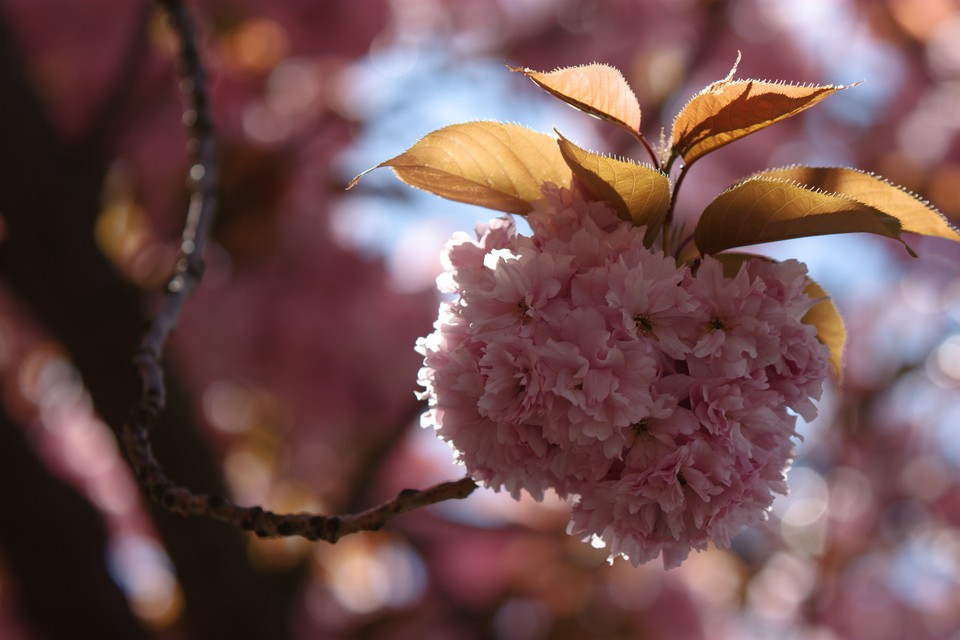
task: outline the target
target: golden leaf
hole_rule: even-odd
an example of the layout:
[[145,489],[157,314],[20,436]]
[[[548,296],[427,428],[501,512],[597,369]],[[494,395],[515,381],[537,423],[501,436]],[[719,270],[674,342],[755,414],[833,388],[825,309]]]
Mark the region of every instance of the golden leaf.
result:
[[901,223],[896,217],[844,195],[824,192],[791,182],[761,175],[744,180],[722,193],[706,207],[697,225],[694,236],[698,249],[703,253],[712,253],[735,247],[810,236],[858,232],[868,232],[900,240]]
[[743,264],[751,260],[762,260],[768,262],[776,262],[776,260],[767,256],[736,252],[729,252],[725,253],[721,253],[711,256],[720,263],[723,269],[724,276],[727,278],[735,278],[739,273]]
[[902,231],[960,241],[960,234],[939,211],[915,195],[884,179],[866,172],[847,168],[820,168],[800,166],[793,166],[764,171],[756,175],[791,181],[810,188],[847,196],[895,218],[900,222]]
[[512,71],[522,73],[539,86],[556,97],[585,112],[618,125],[636,134],[640,131],[641,110],[635,95],[618,69],[607,65],[596,63],[587,65],[558,69],[552,72],[546,73],[524,68],[508,67]]
[[355,177],[348,188],[353,187],[362,176],[376,168],[391,167],[402,182],[449,199],[511,213],[524,214],[532,209],[531,202],[542,198],[541,186],[549,181],[563,187],[570,187],[573,174],[561,155],[553,138],[518,125],[492,122],[470,122],[445,127],[428,134],[405,152]]
[[670,205],[670,182],[666,175],[652,167],[624,160],[617,159],[584,150],[568,140],[558,133],[560,152],[573,172],[594,199],[608,202],[624,220],[630,220],[638,226],[647,225],[646,241],[651,243],[659,231]]
[[843,358],[846,340],[846,331],[842,317],[832,300],[816,282],[811,279],[805,290],[808,296],[819,301],[811,307],[801,320],[804,323],[816,327],[817,338],[830,350],[830,361],[838,382],[842,382],[842,374]]
[[700,157],[735,140],[796,114],[812,106],[833,93],[849,87],[839,85],[807,86],[755,80],[732,80],[736,67],[736,63],[727,78],[709,85],[687,103],[674,120],[671,136],[671,158],[680,155],[688,166]]

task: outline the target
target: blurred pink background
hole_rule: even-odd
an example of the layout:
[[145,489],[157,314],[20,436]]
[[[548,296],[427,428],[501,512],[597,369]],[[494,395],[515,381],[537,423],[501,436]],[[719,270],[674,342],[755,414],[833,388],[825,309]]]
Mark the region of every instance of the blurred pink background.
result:
[[[665,573],[656,561],[635,569],[565,535],[566,507],[558,500],[520,501],[482,489],[466,500],[407,514],[382,531],[349,537],[332,546],[298,539],[262,541],[220,525],[161,513],[143,500],[114,439],[137,390],[129,359],[173,264],[185,207],[187,159],[175,69],[175,39],[158,9],[129,0],[0,0],[0,505],[0,637],[18,640],[45,638],[549,639],[628,638],[950,639],[960,632],[960,248],[936,239],[910,239],[921,258],[911,259],[898,243],[856,236],[817,238],[762,247],[770,256],[801,258],[843,311],[850,336],[843,390],[828,389],[815,422],[803,426],[789,496],[778,498],[766,525],[743,531],[730,550],[710,550]],[[653,142],[695,91],[726,75],[740,50],[739,77],[814,83],[862,84],[831,97],[810,111],[725,148],[698,163],[684,183],[678,215],[690,220],[718,191],[757,169],[796,163],[851,166],[879,173],[929,200],[956,224],[960,215],[960,5],[954,0],[612,0],[602,3],[583,0],[199,0],[188,3],[199,24],[222,154],[222,203],[204,282],[187,308],[167,361],[172,406],[157,434],[157,452],[174,477],[201,491],[226,491],[238,501],[277,510],[355,511],[412,488],[462,476],[446,445],[418,427],[415,338],[430,331],[439,298],[433,288],[440,247],[450,234],[494,214],[407,189],[383,169],[346,194],[348,180],[443,125],[475,119],[511,120],[548,133],[555,127],[582,146],[644,159],[628,136],[557,102],[504,65],[542,69],[598,61],[620,67],[641,100],[644,133]]]

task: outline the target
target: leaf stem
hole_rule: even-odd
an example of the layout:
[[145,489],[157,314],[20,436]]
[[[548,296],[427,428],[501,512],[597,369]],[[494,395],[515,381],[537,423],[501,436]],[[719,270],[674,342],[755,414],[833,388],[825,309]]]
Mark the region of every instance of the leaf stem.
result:
[[654,167],[658,170],[661,168],[658,156],[655,150],[643,134],[642,132],[636,131],[630,131],[636,137],[646,150],[651,159]]
[[677,245],[676,250],[676,256],[678,257],[682,254],[683,250],[694,238],[694,234],[691,234],[687,236]]
[[682,157],[678,154],[673,152],[670,156],[667,162],[664,171],[669,174],[671,170],[676,159]]
[[[678,194],[688,170],[689,165],[684,165],[681,169],[673,189],[669,207],[664,220],[663,252],[667,255],[671,255],[671,242],[670,231],[673,220]],[[672,157],[668,167],[672,164],[673,159]],[[677,251],[682,247],[682,243]]]

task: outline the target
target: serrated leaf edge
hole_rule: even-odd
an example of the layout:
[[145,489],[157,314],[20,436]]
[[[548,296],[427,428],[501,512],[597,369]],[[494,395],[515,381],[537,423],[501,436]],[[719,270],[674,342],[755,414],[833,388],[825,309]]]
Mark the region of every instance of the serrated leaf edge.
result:
[[[563,141],[589,154],[607,159],[621,162],[625,164],[650,170],[666,180],[667,192],[667,204],[668,208],[673,194],[673,182],[669,175],[660,168],[649,164],[620,156],[596,151],[583,147],[566,137],[559,130],[553,129],[557,136],[558,147]],[[644,240],[645,245],[649,246],[662,228],[662,219],[659,224],[647,226],[647,230]],[[614,192],[621,198],[614,187]],[[630,220],[636,225],[636,220]],[[612,189],[614,186],[607,183]]]
[[[569,105],[592,116],[614,123],[630,131],[635,131],[634,127],[624,121],[592,108],[578,100],[573,100],[534,78],[529,74],[539,74],[546,75],[560,71],[582,69],[593,66],[600,66],[615,71],[639,107],[639,101],[633,89],[620,69],[607,63],[596,61],[567,67],[557,67],[551,72],[538,71],[527,67],[515,67],[508,64],[507,68],[512,72],[520,73],[546,92]],[[639,133],[639,123],[635,132]]]
[[[821,170],[840,169],[855,172],[878,180],[888,186],[892,187],[918,201],[934,213],[951,229],[960,235],[960,229],[956,226],[935,206],[927,199],[901,185],[893,182],[885,177],[872,172],[849,166],[816,166],[797,163],[789,165],[765,169],[756,172],[740,182],[761,176],[766,173],[796,169],[806,169]],[[818,190],[829,195],[840,195],[864,205],[873,207],[848,194],[827,192]],[[789,181],[805,188],[813,190],[808,186],[796,181]]]
[[[344,190],[350,190],[355,187],[362,177],[380,168],[395,168],[390,163],[415,147],[430,136],[446,129],[464,125],[477,124],[486,124],[509,125],[516,126],[525,129],[530,132],[538,134],[556,140],[549,134],[533,129],[522,123],[515,121],[505,121],[476,119],[474,120],[468,120],[447,124],[422,135],[414,142],[406,147],[403,151],[380,163],[363,171],[352,179]],[[419,190],[425,190],[420,187],[413,185],[408,185]]]
[[[670,136],[670,152],[680,155],[675,149],[674,133],[676,129],[676,122],[693,101],[703,95],[711,93],[717,94],[728,86],[740,84],[759,83],[784,87],[805,88],[817,88],[836,92],[848,89],[860,85],[862,81],[844,85],[831,84],[827,85],[820,85],[810,82],[803,83],[789,82],[781,80],[739,79],[735,80],[731,77],[735,72],[740,60],[739,55],[737,61],[727,78],[712,83],[689,98],[685,104],[676,113],[671,123]],[[791,114],[778,119],[758,121],[759,129],[770,125],[764,123],[774,123],[791,115]],[[805,110],[806,106],[800,110]]]
[[[900,226],[900,221],[895,218],[876,209],[872,206],[844,193],[830,191],[817,187],[813,187],[796,180],[792,180],[762,175],[768,171],[774,171],[778,169],[769,169],[766,171],[760,171],[755,173],[736,182],[715,196],[711,203],[722,196],[749,182],[763,182],[788,185],[801,188],[810,192],[846,200],[873,210],[882,215],[890,218],[896,221]],[[807,166],[805,165],[794,165],[797,166]]]
[[636,166],[644,167],[658,173],[667,179],[672,189],[672,178],[662,170],[649,163],[635,160],[635,159],[606,152],[598,151],[582,146],[561,133],[556,127],[553,131],[559,136],[558,141],[562,139],[576,146],[585,151],[594,155]]
[[[720,197],[750,181],[787,185],[801,188],[810,192],[836,198],[847,201],[874,211],[882,223],[888,220],[895,223],[896,236],[888,236],[893,240],[900,242],[911,256],[916,258],[918,254],[902,239],[903,227],[901,221],[895,217],[881,211],[872,206],[846,194],[828,191],[817,187],[812,187],[795,180],[790,180],[763,176],[763,170],[738,181],[715,196],[707,206],[708,207]],[[708,253],[712,255],[735,248],[731,247]],[[843,235],[840,233],[827,233],[817,235]],[[805,165],[793,165],[797,166],[807,166]],[[806,237],[816,237],[814,236],[802,236]],[[751,246],[747,244],[741,246]]]
[[764,80],[753,78],[746,78],[744,79],[735,79],[717,81],[702,89],[689,98],[682,108],[678,110],[673,119],[672,124],[675,124],[676,121],[683,112],[694,100],[703,95],[712,93],[715,94],[727,87],[740,84],[759,83],[770,85],[785,87],[813,89],[814,88],[826,90],[840,91],[855,87],[863,83],[860,81],[845,85],[832,84],[828,85],[821,85],[811,82],[790,82],[782,80]]

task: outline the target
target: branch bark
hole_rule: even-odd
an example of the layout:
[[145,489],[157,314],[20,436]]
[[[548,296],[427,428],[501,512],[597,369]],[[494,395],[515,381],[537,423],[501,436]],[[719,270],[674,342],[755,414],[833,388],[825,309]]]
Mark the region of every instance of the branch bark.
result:
[[184,121],[189,126],[193,153],[191,171],[192,184],[190,204],[182,239],[176,272],[168,284],[164,303],[141,341],[135,360],[141,380],[141,393],[123,430],[123,441],[129,458],[145,491],[155,502],[176,513],[203,516],[228,523],[262,537],[300,536],[333,543],[344,535],[366,530],[378,530],[394,517],[411,510],[446,500],[466,498],[476,487],[476,483],[469,477],[423,490],[405,489],[394,499],[376,507],[354,514],[335,516],[305,513],[280,514],[263,510],[260,506],[246,507],[235,504],[221,495],[198,493],[173,481],[152,451],[150,434],[164,413],[167,403],[167,391],[161,359],[168,339],[179,319],[184,306],[201,279],[204,269],[203,251],[207,243],[217,204],[217,143],[210,113],[205,71],[197,47],[193,23],[181,0],[161,0],[180,39],[181,84],[186,102]]
[[[122,425],[137,395],[137,382],[130,369],[130,356],[148,319],[142,308],[140,293],[123,280],[95,245],[93,227],[100,208],[100,192],[109,161],[115,152],[107,141],[119,139],[116,131],[105,128],[100,143],[87,139],[80,148],[62,142],[25,72],[23,50],[0,2],[0,158],[0,204],[6,235],[0,243],[0,273],[17,297],[67,350],[84,380],[100,416],[114,428]],[[151,506],[151,515],[166,550],[173,562],[184,594],[186,629],[201,637],[283,638],[290,636],[290,610],[294,605],[293,595],[301,582],[302,570],[286,577],[260,575],[250,567],[244,535],[212,522],[188,522],[158,506]],[[154,444],[173,474],[191,484],[224,491],[218,461],[194,423],[189,403],[181,390],[173,384],[167,390],[167,407]],[[114,92],[109,99],[122,101],[129,112],[132,88],[128,86],[126,97]],[[62,602],[64,612],[72,605]],[[71,544],[67,537],[59,544]]]

